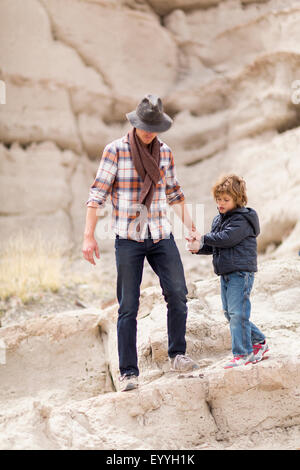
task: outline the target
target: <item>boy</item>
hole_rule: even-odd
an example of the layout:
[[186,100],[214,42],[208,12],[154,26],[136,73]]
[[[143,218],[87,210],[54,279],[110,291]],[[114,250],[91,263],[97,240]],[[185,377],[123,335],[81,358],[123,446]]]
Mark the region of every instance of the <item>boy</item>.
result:
[[250,295],[254,280],[254,274],[257,270],[257,245],[256,238],[260,232],[258,215],[255,210],[247,207],[246,185],[244,180],[236,175],[232,174],[221,177],[213,187],[212,191],[220,214],[213,219],[211,232],[201,237],[196,231],[191,231],[188,239],[188,248],[192,253],[201,254],[212,254],[215,273],[220,276],[221,284],[221,298],[225,316],[229,322],[232,342],[233,359],[225,365],[225,369],[260,361],[269,349],[263,334],[253,323],[249,321],[251,308]]

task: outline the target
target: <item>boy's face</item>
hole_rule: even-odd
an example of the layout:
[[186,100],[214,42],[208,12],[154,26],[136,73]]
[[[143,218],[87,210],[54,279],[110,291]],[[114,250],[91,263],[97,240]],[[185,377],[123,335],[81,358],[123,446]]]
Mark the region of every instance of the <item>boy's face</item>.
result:
[[221,214],[225,214],[227,212],[236,208],[236,204],[233,198],[227,193],[222,193],[217,196],[216,201],[218,208],[218,209]]

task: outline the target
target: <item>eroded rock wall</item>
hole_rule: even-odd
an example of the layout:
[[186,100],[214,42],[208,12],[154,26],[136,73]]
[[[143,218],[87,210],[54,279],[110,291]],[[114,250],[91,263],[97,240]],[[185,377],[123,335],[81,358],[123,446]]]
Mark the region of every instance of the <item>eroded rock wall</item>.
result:
[[[163,98],[166,110],[174,119],[174,127],[162,136],[174,151],[181,185],[187,192],[191,203],[206,203],[206,225],[210,219],[213,208],[207,187],[220,172],[220,160],[230,160],[236,172],[243,173],[249,182],[250,205],[261,203],[268,191],[267,182],[260,180],[266,165],[276,169],[268,179],[277,178],[281,170],[277,160],[278,134],[299,126],[299,106],[292,98],[292,84],[299,79],[299,1],[293,0],[238,1],[204,0],[167,2],[156,0],[123,1],[41,0],[2,0],[0,26],[1,56],[0,77],[6,84],[6,104],[0,106],[1,172],[4,185],[2,190],[1,237],[5,240],[12,231],[37,225],[35,218],[43,220],[43,234],[53,236],[50,225],[62,227],[61,243],[76,251],[80,248],[85,216],[85,203],[105,144],[127,132],[129,127],[124,114],[134,109],[142,96],[148,92],[157,93]],[[296,138],[287,133],[288,148],[280,150],[286,167],[293,167],[292,180],[295,174],[297,147]],[[264,250],[275,242],[276,246],[289,236],[296,240],[294,215],[288,215],[290,230],[261,243]],[[36,172],[41,188],[27,185],[32,178],[32,167],[26,163],[33,157],[36,161]],[[294,181],[289,181],[280,187],[292,205]],[[57,188],[57,204],[48,206],[50,185]],[[196,175],[194,197],[190,196],[189,180]],[[111,243],[102,241],[103,250],[111,250]],[[200,162],[211,158],[211,169]],[[16,194],[15,186],[23,196],[22,204]],[[53,171],[53,161],[57,162],[58,177]],[[239,153],[238,163],[232,155]],[[43,180],[45,173],[49,175],[48,181]],[[23,156],[16,161],[16,154]],[[276,180],[271,185],[278,187]],[[31,198],[38,199],[35,205]],[[292,250],[300,246],[295,243]]]

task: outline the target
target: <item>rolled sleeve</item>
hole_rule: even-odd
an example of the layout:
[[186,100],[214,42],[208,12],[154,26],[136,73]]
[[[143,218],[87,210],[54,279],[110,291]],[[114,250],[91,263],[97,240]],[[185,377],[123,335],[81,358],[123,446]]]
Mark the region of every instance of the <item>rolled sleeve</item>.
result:
[[111,191],[117,172],[118,165],[117,158],[117,151],[113,145],[109,144],[109,145],[105,147],[97,172],[96,177],[92,185],[90,186],[89,197],[86,203],[87,207],[103,207],[105,203],[106,199],[108,195]]
[[171,205],[182,202],[186,199],[180,185],[177,179],[176,174],[173,154],[170,151],[170,164],[166,172],[166,195],[168,204]]

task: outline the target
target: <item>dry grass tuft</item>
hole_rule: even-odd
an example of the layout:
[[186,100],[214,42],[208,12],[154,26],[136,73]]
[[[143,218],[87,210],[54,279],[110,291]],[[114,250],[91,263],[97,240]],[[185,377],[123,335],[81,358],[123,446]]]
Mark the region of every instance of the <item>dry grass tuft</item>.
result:
[[62,253],[60,247],[54,242],[45,241],[39,232],[25,234],[21,232],[11,238],[2,246],[0,262],[0,299],[6,299],[12,296],[17,296],[25,303],[32,299],[32,294],[45,290],[49,290],[56,292],[60,287],[62,280]]

